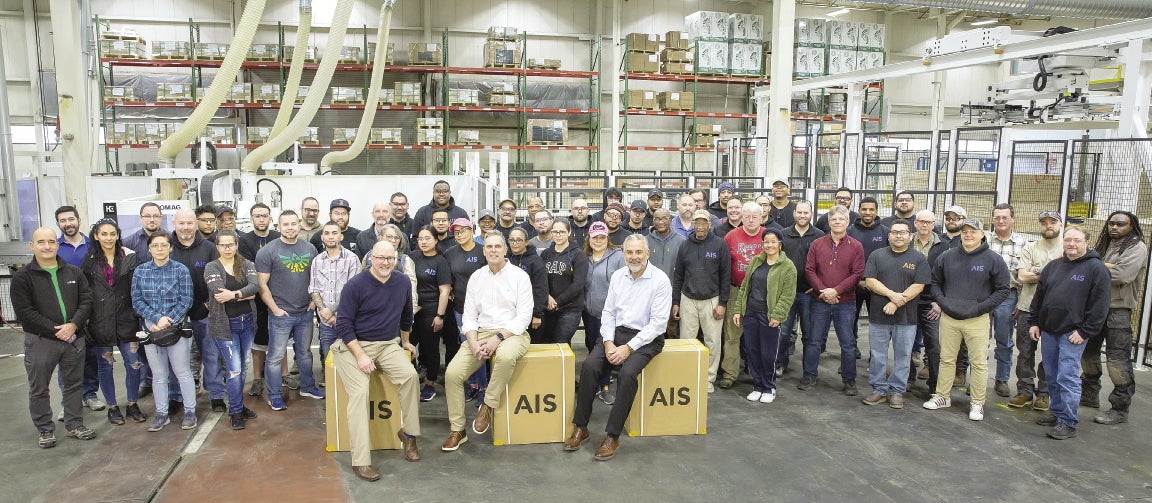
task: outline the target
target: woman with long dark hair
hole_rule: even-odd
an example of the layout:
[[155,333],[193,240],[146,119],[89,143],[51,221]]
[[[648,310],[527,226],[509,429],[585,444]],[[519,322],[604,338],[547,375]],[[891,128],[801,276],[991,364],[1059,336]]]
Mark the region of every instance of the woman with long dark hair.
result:
[[[98,375],[100,388],[108,405],[108,421],[115,426],[125,424],[125,415],[135,422],[144,422],[146,418],[137,403],[142,363],[138,359],[136,333],[139,329],[139,320],[132,308],[131,289],[133,276],[139,262],[135,253],[123,246],[120,230],[115,220],[105,217],[95,223],[90,232],[92,243],[81,267],[92,289],[93,311],[88,323],[87,338],[98,357]],[[115,360],[114,349],[118,349],[125,368],[126,406],[123,414],[118,404],[113,373]]]
[[436,230],[431,225],[426,225],[417,232],[417,250],[412,252],[409,256],[414,264],[417,280],[418,309],[414,317],[413,332],[417,339],[419,347],[418,362],[425,367],[425,380],[421,393],[420,400],[426,402],[435,397],[434,389],[440,366],[440,358],[439,345],[445,329],[445,318],[447,311],[452,279],[449,263],[437,250],[438,243]]
[[587,279],[588,260],[582,251],[571,243],[570,224],[565,220],[558,220],[553,223],[551,231],[553,244],[541,254],[548,276],[548,298],[544,318],[544,332],[554,343],[569,343],[580,323],[585,301],[585,287]]
[[231,420],[231,428],[235,430],[245,429],[245,420],[255,418],[257,414],[243,405],[243,388],[246,377],[246,369],[251,360],[250,353],[254,338],[254,322],[255,304],[253,300],[260,289],[254,264],[237,253],[238,237],[234,231],[221,231],[216,238],[216,247],[220,255],[218,259],[206,265],[204,274],[209,293],[208,329],[225,363],[225,382],[228,400],[228,410]]

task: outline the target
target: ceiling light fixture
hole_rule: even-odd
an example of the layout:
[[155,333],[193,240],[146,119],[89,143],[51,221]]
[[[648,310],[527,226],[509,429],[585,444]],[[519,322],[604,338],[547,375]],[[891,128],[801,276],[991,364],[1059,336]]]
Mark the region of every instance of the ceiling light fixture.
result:
[[997,19],[990,19],[968,23],[972,26],[982,26],[994,24],[998,23],[1000,21]]
[[830,12],[826,15],[829,17],[834,17],[842,15],[850,12],[850,9],[846,8],[841,8],[841,9]]

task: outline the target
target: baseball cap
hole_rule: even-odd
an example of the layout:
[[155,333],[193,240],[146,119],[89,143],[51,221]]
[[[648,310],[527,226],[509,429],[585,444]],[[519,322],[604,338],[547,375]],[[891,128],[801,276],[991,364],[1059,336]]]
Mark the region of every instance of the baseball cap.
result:
[[651,199],[653,198],[664,199],[664,193],[659,189],[653,189],[648,192],[648,198]]
[[494,220],[496,219],[494,214],[492,210],[488,209],[481,209],[477,221],[482,220],[485,218],[491,218]]
[[711,215],[708,211],[704,210],[697,210],[693,213],[692,220],[700,219],[711,220]]
[[230,207],[226,205],[221,205],[216,210],[216,216],[219,217],[225,213],[231,213],[235,216],[235,211]]
[[602,236],[606,236],[609,234],[608,230],[607,225],[602,222],[594,222],[589,226],[588,237]]
[[1050,218],[1055,220],[1060,223],[1063,220],[1061,214],[1056,211],[1041,211],[1037,219],[1041,221],[1046,218]]
[[455,232],[458,228],[465,227],[472,230],[472,222],[466,218],[460,217],[452,221],[449,228],[449,232]]
[[502,206],[506,203],[510,203],[511,204],[513,208],[518,208],[518,207],[515,201],[511,199],[506,199],[499,202],[498,206]]
[[727,190],[735,193],[735,189],[734,185],[730,182],[721,182],[718,187],[718,191],[723,191]]
[[785,185],[786,186],[790,187],[791,185],[787,178],[782,177],[778,177],[773,179],[770,185],[771,186],[776,184],[777,183],[781,183]]
[[642,200],[635,200],[631,203],[630,208],[631,210],[642,209],[646,210],[647,206],[646,202]]
[[945,209],[944,214],[953,213],[963,218],[967,218],[966,210],[963,207],[956,205],[949,207]]
[[344,208],[350,210],[350,205],[346,199],[334,199],[330,204],[330,209],[340,208]]
[[967,218],[961,221],[960,227],[961,229],[964,227],[971,227],[977,230],[982,230],[982,224],[980,220],[976,218]]
[[622,217],[629,212],[628,208],[622,204],[618,202],[614,202],[605,207],[605,211],[612,209],[619,211]]

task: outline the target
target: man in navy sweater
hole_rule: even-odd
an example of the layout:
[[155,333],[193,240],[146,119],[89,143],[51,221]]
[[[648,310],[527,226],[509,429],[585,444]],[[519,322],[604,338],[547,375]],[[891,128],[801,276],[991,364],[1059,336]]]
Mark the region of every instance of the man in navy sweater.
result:
[[411,282],[404,274],[393,274],[398,254],[389,241],[378,241],[371,250],[371,267],[349,280],[343,289],[337,315],[336,330],[339,340],[332,348],[336,370],[348,394],[347,411],[353,470],[361,478],[372,482],[381,477],[371,464],[371,450],[369,436],[369,419],[363,410],[369,399],[369,375],[378,368],[392,382],[398,386],[403,429],[397,433],[403,447],[404,458],[410,461],[418,461],[420,456],[415,437],[419,436],[418,391],[419,378],[405,351],[415,355],[417,349],[408,341],[413,319],[412,311]]

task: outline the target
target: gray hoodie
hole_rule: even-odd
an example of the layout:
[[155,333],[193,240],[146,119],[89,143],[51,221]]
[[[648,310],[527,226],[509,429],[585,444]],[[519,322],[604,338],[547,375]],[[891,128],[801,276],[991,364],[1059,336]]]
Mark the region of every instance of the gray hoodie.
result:
[[607,295],[612,274],[619,269],[625,266],[623,251],[613,248],[606,251],[599,261],[593,260],[590,256],[586,288],[586,295],[585,310],[595,316],[602,312]]

